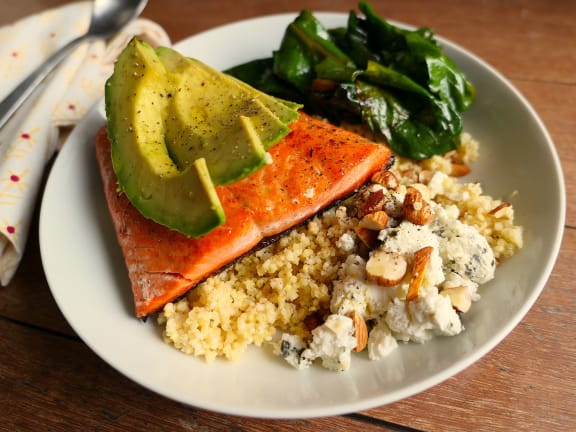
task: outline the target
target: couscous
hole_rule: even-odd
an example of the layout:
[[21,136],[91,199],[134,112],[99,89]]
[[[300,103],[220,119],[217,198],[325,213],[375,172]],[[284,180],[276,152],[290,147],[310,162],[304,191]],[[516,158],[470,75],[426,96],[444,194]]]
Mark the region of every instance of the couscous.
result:
[[[353,352],[366,348],[371,359],[379,359],[396,349],[399,341],[421,343],[439,335],[452,336],[464,330],[460,318],[480,297],[478,287],[492,278],[496,264],[514,255],[522,246],[522,228],[515,224],[513,205],[484,194],[479,183],[464,183],[457,177],[478,156],[478,143],[464,133],[458,151],[418,163],[398,159],[391,170],[398,184],[392,185],[375,181],[352,197],[288,233],[276,242],[243,258],[217,275],[204,281],[178,302],[168,303],[158,317],[166,341],[185,353],[211,361],[219,357],[235,361],[251,344],[267,347],[297,368],[306,368],[316,360],[328,369],[347,370]],[[408,198],[413,194],[416,198],[410,210],[419,212],[420,220],[413,221],[406,215]],[[383,198],[377,211],[366,211],[367,204],[373,205],[375,194]],[[422,212],[424,207],[430,213],[429,221]],[[385,274],[393,269],[398,275]]]

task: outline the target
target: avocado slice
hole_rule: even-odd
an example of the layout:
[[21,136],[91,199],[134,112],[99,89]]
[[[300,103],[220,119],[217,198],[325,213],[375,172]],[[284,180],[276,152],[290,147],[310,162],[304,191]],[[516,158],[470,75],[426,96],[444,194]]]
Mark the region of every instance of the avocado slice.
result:
[[158,56],[166,68],[173,83],[174,91],[171,96],[172,109],[167,121],[166,141],[170,154],[178,165],[186,165],[195,155],[200,154],[205,157],[213,182],[218,185],[230,183],[246,176],[260,168],[266,163],[266,150],[289,133],[288,122],[281,120],[269,107],[277,108],[291,113],[290,121],[295,120],[299,114],[278,101],[275,106],[269,102],[269,96],[246,85],[240,85],[230,77],[196,60],[184,56],[170,48],[162,47],[157,49]]
[[[281,123],[288,125],[297,119],[299,115],[298,110],[303,106],[294,102],[285,100],[257,91],[252,87],[244,82],[228,74],[223,74],[221,78],[223,82],[230,86],[236,86],[239,92],[248,92],[255,95],[258,101],[271,111],[275,117],[279,119]],[[214,70],[209,66],[201,62],[196,59],[190,58],[189,61],[193,62],[195,66],[212,74]],[[262,141],[266,149],[268,149],[279,140],[271,133],[268,138]],[[267,133],[265,128],[269,128],[268,124],[264,125],[262,123],[258,129],[260,133],[266,135]]]
[[[302,105],[263,93],[260,99],[263,104],[269,109],[284,123],[289,124],[296,120],[299,115],[298,111],[302,106]],[[252,88],[247,84],[233,76],[227,75],[231,82],[242,88]]]
[[144,216],[188,236],[199,237],[225,222],[224,212],[214,186],[229,183],[247,176],[267,163],[267,150],[290,132],[289,123],[297,119],[300,105],[269,96],[196,60],[188,58],[170,48],[154,48],[134,37],[121,54],[115,65],[114,72],[106,84],[105,97],[109,136],[112,146],[112,160],[120,188],[132,203]]
[[164,120],[169,110],[170,83],[164,66],[159,60],[153,48],[134,38],[117,60],[113,74],[106,83],[105,102],[108,121],[108,132],[111,143],[112,160],[120,188],[132,203],[144,216],[189,236],[199,237],[226,221],[223,209],[203,158],[197,158],[185,167],[178,167],[169,155],[164,137],[166,133]]

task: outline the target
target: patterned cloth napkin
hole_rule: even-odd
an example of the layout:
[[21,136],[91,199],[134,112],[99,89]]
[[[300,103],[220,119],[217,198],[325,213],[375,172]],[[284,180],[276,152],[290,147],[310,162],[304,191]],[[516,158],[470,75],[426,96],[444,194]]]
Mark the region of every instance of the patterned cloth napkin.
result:
[[[74,126],[103,94],[105,80],[112,72],[114,60],[130,39],[136,35],[153,45],[170,45],[170,38],[158,24],[145,19],[137,19],[124,28],[122,32],[110,40],[85,43],[74,51],[49,78],[34,100],[22,107],[0,132],[0,283],[7,286],[15,272],[23,254],[45,166],[59,146],[62,127]],[[87,30],[91,13],[91,2],[79,2],[46,11],[23,19],[0,29],[0,101],[4,98],[24,77],[58,48]]]

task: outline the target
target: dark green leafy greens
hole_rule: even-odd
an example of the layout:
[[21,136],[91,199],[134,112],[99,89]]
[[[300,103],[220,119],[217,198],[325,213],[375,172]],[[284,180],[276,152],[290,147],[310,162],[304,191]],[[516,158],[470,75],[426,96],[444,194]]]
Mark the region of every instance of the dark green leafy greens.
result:
[[286,30],[281,45],[270,58],[257,60],[231,68],[227,72],[263,91],[282,98],[302,103],[306,112],[324,116],[336,123],[343,121],[363,123],[376,133],[384,136],[392,150],[399,155],[419,160],[457,148],[462,126],[462,113],[472,105],[475,94],[474,88],[451,59],[446,56],[430,29],[409,30],[392,25],[377,15],[368,3],[360,1],[359,6],[362,16],[350,11],[346,27],[326,29],[309,10],[303,10]]

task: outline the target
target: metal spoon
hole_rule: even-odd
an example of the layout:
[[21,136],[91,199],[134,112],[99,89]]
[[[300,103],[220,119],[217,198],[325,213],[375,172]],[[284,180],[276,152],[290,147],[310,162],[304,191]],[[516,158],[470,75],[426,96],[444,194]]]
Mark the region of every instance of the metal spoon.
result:
[[6,124],[9,119],[38,86],[59,63],[80,43],[88,40],[108,37],[118,32],[133,19],[139,15],[147,4],[147,0],[94,0],[90,25],[88,31],[84,34],[69,42],[53,54],[13,90],[0,104],[0,129]]

